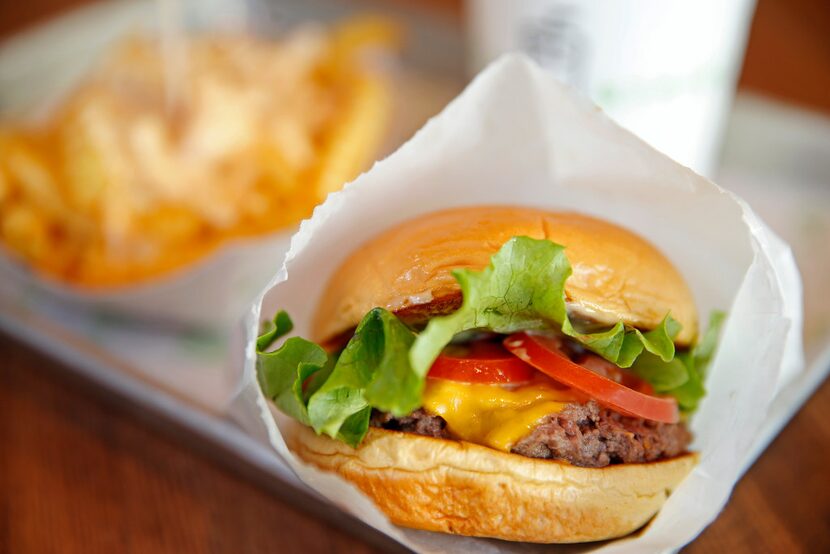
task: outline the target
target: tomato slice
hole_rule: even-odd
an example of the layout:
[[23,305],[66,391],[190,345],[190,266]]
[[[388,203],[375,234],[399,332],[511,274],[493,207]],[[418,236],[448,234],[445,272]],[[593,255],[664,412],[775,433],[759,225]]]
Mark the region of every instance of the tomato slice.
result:
[[433,364],[429,372],[428,377],[471,383],[504,384],[519,384],[531,381],[537,373],[536,369],[512,354],[500,343],[494,342],[476,341],[466,345],[453,345],[446,347]]
[[590,353],[586,353],[572,360],[577,364],[615,382],[642,393],[653,396],[655,394],[652,386],[646,381],[608,361],[596,354]]
[[601,404],[625,415],[667,423],[677,423],[679,419],[678,405],[674,398],[658,397],[644,394],[586,368],[570,360],[560,349],[561,342],[558,338],[521,332],[509,336],[504,341],[504,346],[516,356],[556,380],[588,395]]

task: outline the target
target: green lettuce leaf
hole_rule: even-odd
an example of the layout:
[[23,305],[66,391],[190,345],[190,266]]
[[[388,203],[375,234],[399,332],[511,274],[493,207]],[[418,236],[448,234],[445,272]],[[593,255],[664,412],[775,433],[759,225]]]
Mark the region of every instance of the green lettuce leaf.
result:
[[726,317],[725,311],[714,310],[710,315],[707,330],[701,339],[692,350],[693,363],[702,377],[705,377],[707,370],[718,344],[720,332]]
[[402,417],[420,407],[425,376],[415,374],[409,365],[408,352],[416,337],[396,316],[378,307],[370,311],[359,324],[354,335],[339,356],[328,356],[322,348],[307,340],[295,337],[287,339],[280,348],[272,352],[264,352],[275,340],[291,329],[290,318],[278,314],[274,322],[257,340],[257,362],[258,378],[264,392],[282,411],[314,429],[318,434],[323,433],[356,447],[367,433],[372,407]]
[[289,315],[283,310],[279,310],[271,321],[266,321],[263,327],[262,334],[257,338],[256,345],[257,351],[265,351],[275,341],[293,330],[293,323]]
[[706,394],[703,382],[708,371],[708,368],[717,347],[721,329],[726,317],[724,312],[716,310],[710,314],[707,330],[699,341],[690,352],[684,353],[679,357],[686,365],[689,377],[688,381],[678,388],[667,391],[667,393],[677,398],[679,406],[685,411],[690,413],[696,410],[700,401]]
[[683,353],[678,356],[678,360],[684,364],[687,372],[687,381],[678,387],[663,392],[676,398],[679,406],[682,411],[689,414],[695,411],[706,392],[701,375],[695,366],[693,357],[688,353]]
[[329,355],[318,345],[300,338],[290,338],[279,348],[271,352],[266,351],[275,341],[291,331],[293,325],[287,314],[279,311],[257,340],[257,371],[262,390],[282,411],[317,431],[357,447],[367,432],[372,408],[403,417],[420,407],[426,374],[441,350],[461,332],[485,330],[506,334],[527,330],[559,330],[620,367],[628,367],[652,385],[657,392],[675,396],[684,412],[694,411],[705,393],[703,378],[714,353],[724,314],[715,311],[710,319],[709,329],[693,350],[676,354],[673,339],[680,332],[680,325],[668,313],[656,329],[646,332],[627,327],[621,322],[600,332],[583,332],[569,320],[565,303],[564,284],[572,272],[562,246],[545,240],[517,237],[507,242],[492,258],[489,266],[482,271],[458,270],[453,272],[462,289],[463,301],[461,308],[453,314],[432,319],[422,333],[417,336],[393,314],[381,308],[372,309],[359,324],[353,337],[339,355]]
[[312,425],[318,433],[335,436],[348,418],[364,410],[374,408],[400,416],[407,415],[419,407],[425,379],[414,373],[409,365],[407,354],[416,336],[395,316],[382,308],[375,308],[366,315],[358,326],[354,335],[343,351],[329,378],[309,400],[308,409]]
[[564,247],[550,241],[514,236],[492,258],[488,267],[480,271],[461,269],[452,272],[461,287],[463,299],[460,309],[449,315],[432,319],[424,330],[416,339],[410,354],[411,366],[418,375],[425,374],[438,355],[457,333],[472,329],[483,329],[505,334],[526,330],[560,330],[611,362],[623,367],[630,367],[641,353],[645,350],[665,361],[673,360],[675,351],[673,339],[680,330],[680,324],[668,314],[657,328],[646,333],[627,328],[621,321],[610,329],[594,333],[580,333],[568,318],[564,290],[565,282],[572,272]]
[[673,396],[677,399],[679,407],[686,413],[694,412],[706,393],[703,381],[717,345],[719,334],[726,314],[720,311],[713,311],[710,317],[708,327],[702,338],[691,351],[679,353],[672,361],[665,361],[651,353],[643,353],[630,368],[637,375],[651,384],[656,392]]
[[276,351],[264,352],[274,341],[288,333],[294,327],[286,312],[279,311],[273,322],[257,340],[257,357],[256,364],[258,381],[265,395],[273,400],[279,409],[288,415],[307,425],[311,425],[307,410],[307,397],[303,390],[303,382],[326,368],[329,361],[326,353],[320,346],[301,338],[290,338]]
[[679,387],[688,381],[689,377],[687,367],[682,360],[680,354],[668,362],[662,360],[659,356],[646,352],[641,355],[631,367],[631,371],[650,384],[656,392],[664,394]]

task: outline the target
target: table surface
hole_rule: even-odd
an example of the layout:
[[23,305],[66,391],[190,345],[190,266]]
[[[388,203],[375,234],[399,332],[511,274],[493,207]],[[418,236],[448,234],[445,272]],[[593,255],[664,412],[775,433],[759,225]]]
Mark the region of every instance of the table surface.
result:
[[[341,525],[336,527],[294,506],[282,494],[270,492],[198,452],[150,415],[142,414],[67,372],[60,364],[0,334],[0,552],[303,552],[373,552],[378,550]],[[823,385],[739,483],[723,514],[685,551],[690,552],[830,552],[830,384]],[[830,13],[820,0],[762,0],[758,7],[740,85],[826,111],[830,110],[827,33],[830,28]],[[45,16],[89,0],[37,0],[0,4],[0,37]],[[453,13],[459,13],[460,0],[447,3]],[[774,58],[787,63],[769,63]]]
[[[185,445],[150,416],[143,417],[103,392],[69,374],[61,364],[0,334],[0,553],[33,552],[304,552],[369,552],[380,551],[348,532],[296,508],[278,494],[271,494]],[[730,502],[719,518],[686,551],[690,552],[830,552],[830,474],[826,460],[830,457],[830,380],[824,384],[738,484]]]

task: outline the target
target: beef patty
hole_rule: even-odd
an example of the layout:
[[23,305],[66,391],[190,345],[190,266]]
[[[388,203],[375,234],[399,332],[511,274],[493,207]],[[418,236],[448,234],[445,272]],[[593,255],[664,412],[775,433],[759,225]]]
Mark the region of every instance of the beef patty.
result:
[[[527,435],[518,441],[511,449],[514,453],[533,458],[564,460],[576,466],[589,467],[603,467],[610,464],[647,462],[679,455],[683,453],[691,440],[691,434],[683,423],[669,424],[623,416],[617,412],[601,407],[593,400],[583,404],[571,403],[561,412],[547,416]],[[446,421],[439,416],[430,415],[420,408],[408,416],[397,418],[382,412],[373,412],[371,420],[372,426],[446,439],[454,438],[447,428]]]

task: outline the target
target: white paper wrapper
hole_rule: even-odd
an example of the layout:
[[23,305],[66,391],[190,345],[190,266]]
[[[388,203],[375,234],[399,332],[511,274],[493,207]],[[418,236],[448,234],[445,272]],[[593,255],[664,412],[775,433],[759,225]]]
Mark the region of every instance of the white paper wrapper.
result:
[[702,316],[717,307],[730,312],[707,383],[709,392],[692,424],[702,462],[676,491],[647,529],[639,537],[574,548],[607,552],[663,551],[677,548],[691,540],[718,514],[731,491],[776,390],[802,371],[800,280],[789,250],[741,200],[667,158],[610,121],[593,106],[577,98],[525,58],[513,55],[500,59],[481,74],[465,92],[400,149],[318,208],[293,239],[285,264],[250,315],[246,381],[236,404],[236,413],[251,432],[266,433],[271,443],[306,483],[348,511],[415,550],[427,552],[526,551],[530,546],[405,530],[392,526],[363,496],[345,482],[298,463],[286,448],[279,430],[294,422],[275,415],[254,381],[253,341],[261,315],[268,318],[280,307],[292,314],[298,335],[308,334],[308,325],[326,281],[338,264],[358,245],[391,225],[420,214],[453,206],[477,204],[515,204],[584,212],[612,220],[652,240],[678,267],[692,287]]

